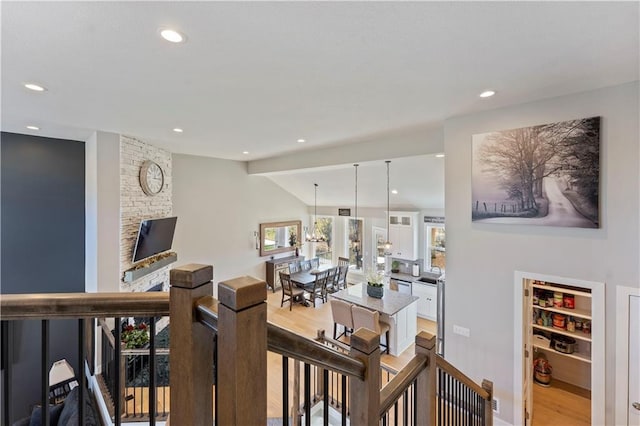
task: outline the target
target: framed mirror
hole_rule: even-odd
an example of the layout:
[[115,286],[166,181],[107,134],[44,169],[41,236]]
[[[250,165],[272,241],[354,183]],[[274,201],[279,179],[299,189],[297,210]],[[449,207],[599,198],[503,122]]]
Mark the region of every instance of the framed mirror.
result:
[[274,222],[260,224],[260,256],[266,256],[295,250],[296,243],[299,247],[301,245],[302,231],[302,221],[296,221]]

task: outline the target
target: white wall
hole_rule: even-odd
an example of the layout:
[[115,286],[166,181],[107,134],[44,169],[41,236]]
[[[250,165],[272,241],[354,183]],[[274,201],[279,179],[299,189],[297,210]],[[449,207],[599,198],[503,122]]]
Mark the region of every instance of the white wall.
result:
[[247,175],[247,163],[203,157],[173,154],[173,213],[178,217],[173,248],[179,254],[177,266],[188,263],[214,264],[214,283],[239,276],[248,275],[265,280],[265,262],[270,257],[261,257],[255,248],[254,231],[259,231],[259,223],[289,220],[303,220],[303,226],[308,225],[308,207],[266,177]]
[[120,279],[119,273],[120,237],[120,209],[119,198],[120,184],[119,135],[105,132],[96,132],[85,142],[85,197],[85,242],[86,246],[85,265],[85,273],[86,281],[85,288],[87,292],[118,292]]
[[[446,359],[476,380],[486,378],[493,381],[495,394],[501,401],[500,419],[513,422],[513,388],[514,350],[513,323],[514,271],[519,270],[602,282],[606,282],[606,402],[607,424],[614,424],[615,298],[617,286],[639,287],[639,190],[639,110],[638,103],[639,83],[635,82],[623,85],[450,119],[445,122],[445,201],[447,240],[446,342]],[[471,138],[473,134],[588,117],[601,115],[601,229],[585,229],[511,225],[471,224]],[[452,333],[453,324],[470,328],[470,337],[466,338]]]

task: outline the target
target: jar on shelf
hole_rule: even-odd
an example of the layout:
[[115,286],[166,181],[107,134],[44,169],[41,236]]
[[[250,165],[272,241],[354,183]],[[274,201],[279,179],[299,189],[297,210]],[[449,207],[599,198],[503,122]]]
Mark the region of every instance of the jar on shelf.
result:
[[554,292],[553,297],[553,306],[557,308],[562,308],[563,306],[563,293],[559,292]]
[[567,320],[567,331],[571,332],[575,332],[576,329],[575,324],[576,324],[574,318],[570,316],[569,316]]
[[575,296],[571,294],[565,294],[563,298],[563,304],[564,308],[570,309],[574,309],[575,307]]
[[548,292],[546,298],[546,307],[553,307],[554,303],[554,295],[552,292]]
[[583,322],[583,332],[586,334],[591,334],[591,321],[587,320]]
[[575,321],[575,330],[578,331],[582,331],[583,327],[583,320],[580,318],[576,318]]

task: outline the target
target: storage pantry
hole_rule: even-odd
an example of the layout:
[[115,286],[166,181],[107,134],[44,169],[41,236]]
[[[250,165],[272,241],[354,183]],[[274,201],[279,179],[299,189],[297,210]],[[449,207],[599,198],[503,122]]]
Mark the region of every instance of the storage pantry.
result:
[[[570,416],[570,409],[579,407],[585,424],[599,424],[600,419],[604,420],[604,395],[600,398],[604,384],[604,284],[600,283],[536,274],[520,273],[515,280],[521,289],[522,320],[521,325],[523,353],[523,424],[541,424],[540,420],[550,421],[546,416],[550,413]],[[558,407],[550,407],[549,404],[558,402]],[[564,421],[558,417],[554,417],[554,421]],[[578,421],[572,424],[582,424]]]

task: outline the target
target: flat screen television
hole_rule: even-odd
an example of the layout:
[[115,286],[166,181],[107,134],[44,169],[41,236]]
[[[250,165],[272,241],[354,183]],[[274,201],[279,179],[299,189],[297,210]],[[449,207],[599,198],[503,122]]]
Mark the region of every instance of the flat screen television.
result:
[[171,249],[177,217],[167,217],[169,218],[151,219],[141,221],[137,238],[133,253],[133,261],[134,263],[147,258]]

